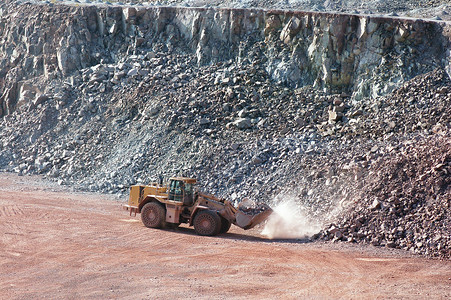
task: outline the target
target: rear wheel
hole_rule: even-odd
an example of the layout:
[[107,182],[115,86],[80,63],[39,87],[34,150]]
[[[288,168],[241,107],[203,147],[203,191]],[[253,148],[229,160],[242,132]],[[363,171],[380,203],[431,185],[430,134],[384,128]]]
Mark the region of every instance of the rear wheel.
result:
[[221,228],[221,218],[216,212],[208,210],[204,210],[197,213],[194,219],[194,228],[197,234],[205,236],[212,236],[216,235],[220,232]]
[[155,202],[152,202],[145,204],[143,208],[141,210],[141,218],[143,223],[146,227],[153,228],[162,228],[166,225],[165,218],[166,220],[166,215],[165,208],[160,204]]
[[222,217],[221,218],[221,228],[219,233],[225,233],[229,231],[227,230],[229,230],[231,226],[231,222],[226,219]]

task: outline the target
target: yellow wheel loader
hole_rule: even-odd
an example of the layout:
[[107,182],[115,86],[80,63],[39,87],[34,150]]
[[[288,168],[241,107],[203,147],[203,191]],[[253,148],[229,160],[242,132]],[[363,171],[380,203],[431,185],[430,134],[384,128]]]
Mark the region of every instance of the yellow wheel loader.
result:
[[226,233],[232,224],[244,229],[249,229],[262,222],[267,219],[272,212],[271,208],[265,204],[259,204],[257,209],[247,209],[235,208],[229,201],[210,195],[195,190],[196,179],[184,177],[175,177],[169,179],[169,185],[165,186],[155,183],[148,185],[137,185],[131,186],[128,204],[123,205],[124,209],[129,210],[131,215],[133,213],[141,213],[141,219],[144,225],[151,228],[174,228],[182,223],[186,223],[193,227],[198,235],[213,236],[219,233]]

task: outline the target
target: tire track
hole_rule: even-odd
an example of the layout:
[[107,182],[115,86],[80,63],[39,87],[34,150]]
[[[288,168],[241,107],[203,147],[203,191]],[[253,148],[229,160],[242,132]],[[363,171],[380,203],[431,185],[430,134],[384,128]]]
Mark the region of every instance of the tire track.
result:
[[23,215],[24,213],[23,209],[19,206],[15,205],[10,205],[12,206],[2,206],[0,209],[0,217],[12,217],[14,216]]
[[20,234],[22,224],[17,222],[17,218],[21,218],[25,215],[24,210],[20,207],[16,205],[9,205],[0,207],[0,224],[4,229],[3,233],[12,236]]
[[39,207],[39,208],[32,206],[23,206],[23,207],[16,205],[12,205],[10,206],[4,206],[0,207],[0,219],[5,218],[19,217],[26,216],[26,220],[53,220],[56,222],[64,222],[73,220],[72,218],[66,215],[53,212],[50,212],[49,209]]

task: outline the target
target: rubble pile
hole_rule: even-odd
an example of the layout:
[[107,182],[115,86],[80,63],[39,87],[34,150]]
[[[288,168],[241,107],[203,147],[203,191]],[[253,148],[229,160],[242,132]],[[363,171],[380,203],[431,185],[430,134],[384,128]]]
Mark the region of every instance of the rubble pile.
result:
[[406,82],[402,87],[396,90],[390,96],[373,100],[369,106],[365,106],[365,102],[361,102],[362,106],[353,108],[349,115],[356,114],[356,109],[361,112],[365,111],[367,115],[363,122],[355,122],[353,128],[345,130],[357,136],[368,136],[372,138],[384,137],[386,139],[389,135],[412,133],[417,131],[429,133],[444,133],[449,122],[449,117],[451,113],[450,98],[451,100],[450,79],[447,73],[442,69],[436,69],[434,71],[418,77]]
[[450,226],[451,190],[451,139],[441,136],[432,136],[425,138],[418,137],[400,143],[389,149],[387,158],[378,160],[368,175],[360,196],[355,202],[351,211],[346,211],[336,223],[331,225],[321,233],[322,238],[327,239],[370,243],[377,246],[384,246],[403,249],[429,256],[449,258],[451,242],[449,231]]

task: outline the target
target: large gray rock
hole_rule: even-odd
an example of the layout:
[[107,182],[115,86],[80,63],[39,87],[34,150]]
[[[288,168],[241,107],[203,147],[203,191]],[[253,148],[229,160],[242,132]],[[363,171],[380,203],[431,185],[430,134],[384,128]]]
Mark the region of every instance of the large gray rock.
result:
[[246,118],[239,118],[233,122],[233,126],[234,125],[239,129],[247,129],[252,128],[252,123],[250,119]]

